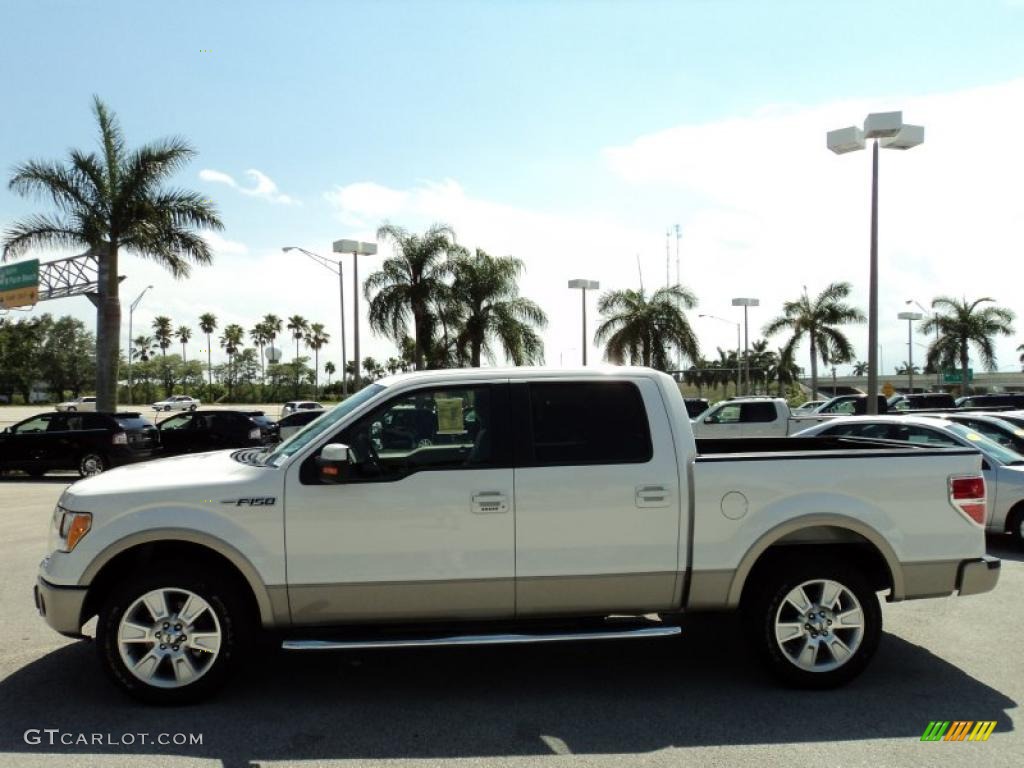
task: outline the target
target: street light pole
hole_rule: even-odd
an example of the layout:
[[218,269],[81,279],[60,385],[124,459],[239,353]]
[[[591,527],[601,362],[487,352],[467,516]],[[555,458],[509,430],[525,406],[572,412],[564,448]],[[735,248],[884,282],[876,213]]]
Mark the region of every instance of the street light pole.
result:
[[588,349],[587,336],[586,303],[586,294],[587,290],[597,290],[600,286],[600,282],[583,279],[573,279],[568,281],[568,289],[581,289],[582,319],[582,363],[584,367],[587,365],[587,347]]
[[354,392],[358,392],[360,388],[360,376],[361,364],[360,360],[359,307],[359,290],[357,256],[362,255],[375,255],[377,251],[377,244],[352,240],[343,239],[335,241],[332,246],[332,250],[337,253],[351,253],[353,257],[353,302],[354,366]]
[[[924,317],[932,317],[936,314],[928,310],[915,299],[905,300],[906,305],[914,304],[920,309]],[[936,371],[936,391],[941,391],[941,375],[938,363],[940,363],[936,357],[935,373]],[[937,355],[939,339],[939,327],[937,322],[935,328],[936,344],[935,349]]]
[[128,404],[133,404],[133,383],[131,366],[133,322],[133,314],[138,305],[147,291],[153,288],[152,284],[146,287],[130,305],[129,314],[129,331],[127,364],[128,372]]
[[870,113],[865,119],[863,129],[853,126],[828,132],[826,142],[828,149],[838,154],[865,149],[865,139],[872,139],[871,229],[870,234],[868,339],[869,346],[867,387],[868,391],[867,414],[877,416],[877,402],[879,363],[876,351],[878,343],[878,199],[879,147],[907,150],[924,142],[924,127],[902,123],[902,112]]
[[[708,318],[736,326],[737,340],[737,366],[739,366],[740,355],[742,351],[740,330],[741,328],[741,324],[715,315],[707,314],[698,314],[698,318]],[[739,394],[739,382],[737,382],[737,397]],[[736,372],[739,379],[739,367]]]
[[902,312],[898,314],[898,318],[907,320],[908,324],[908,365],[909,387],[910,393],[913,393],[913,322],[922,319],[922,314],[914,312]]
[[746,394],[750,395],[750,378],[749,351],[749,336],[748,307],[759,307],[759,299],[753,298],[735,298],[731,301],[733,306],[742,306],[744,311],[744,344],[743,365],[746,375],[746,385],[744,390]]

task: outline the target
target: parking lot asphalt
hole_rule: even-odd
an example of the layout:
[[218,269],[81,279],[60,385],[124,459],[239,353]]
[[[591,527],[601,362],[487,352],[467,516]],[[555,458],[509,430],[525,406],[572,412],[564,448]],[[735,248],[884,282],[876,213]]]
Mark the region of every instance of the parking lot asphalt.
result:
[[[999,541],[990,541],[990,551],[1004,559],[1000,584],[991,594],[884,605],[886,629],[878,655],[865,674],[844,689],[813,693],[779,688],[749,659],[733,617],[692,617],[679,639],[502,648],[401,650],[266,656],[244,668],[216,700],[187,708],[148,708],[123,697],[103,677],[89,642],[67,640],[53,633],[36,614],[30,593],[54,503],[72,475],[40,479],[0,478],[0,608],[0,766],[225,766],[354,764],[504,766],[566,765],[609,766],[1018,766],[1024,764],[1024,739],[1015,722],[1024,692],[1024,604],[1024,556]],[[995,720],[998,724],[988,743],[925,743],[919,739],[930,720]],[[127,734],[202,734],[202,745],[168,746],[129,744]],[[47,743],[31,744],[33,729],[59,729],[62,734],[101,734],[101,745]]]

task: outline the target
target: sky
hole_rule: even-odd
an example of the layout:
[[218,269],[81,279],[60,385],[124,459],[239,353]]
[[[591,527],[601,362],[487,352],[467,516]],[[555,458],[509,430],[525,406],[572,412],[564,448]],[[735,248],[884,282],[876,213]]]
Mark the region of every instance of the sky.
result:
[[[581,354],[580,296],[565,285],[572,278],[599,280],[602,290],[660,286],[677,276],[700,300],[689,316],[706,356],[736,345],[737,297],[757,297],[761,305],[750,311],[750,338],[790,300],[840,279],[853,284],[852,302],[867,309],[870,152],[833,155],[824,144],[827,130],[862,123],[867,113],[901,109],[906,122],[925,126],[925,143],[909,152],[882,151],[880,161],[880,339],[883,372],[907,358],[906,300],[928,305],[935,295],[988,297],[1023,316],[1022,276],[1024,144],[1019,139],[1024,119],[1024,1],[923,2],[553,1],[349,2],[19,2],[0,1],[0,78],[4,92],[0,133],[0,179],[26,159],[65,159],[68,148],[95,148],[91,95],[99,95],[117,113],[130,146],[176,134],[187,138],[199,153],[170,183],[210,195],[226,229],[208,236],[216,261],[179,282],[157,264],[129,256],[121,261],[123,305],[153,284],[134,314],[135,335],[159,314],[195,328],[201,312],[250,328],[266,312],[323,322],[332,338],[320,361],[340,358],[338,283],[323,267],[284,246],[296,245],[327,256],[336,238],[371,240],[384,220],[420,232],[435,221],[451,224],[461,245],[524,260],[521,293],[539,302],[551,321],[543,334],[548,365],[577,365]],[[49,208],[45,200],[22,198],[0,185],[0,227]],[[12,316],[68,312],[94,325],[93,305],[79,297],[45,302]],[[361,354],[383,359],[396,353],[392,343],[369,332],[362,299]],[[1024,316],[1015,335],[997,344],[1000,370],[1019,369],[1015,347],[1024,341]],[[360,278],[377,269],[391,248],[382,241],[378,257],[360,257]],[[848,329],[860,360],[867,357],[867,325]],[[602,354],[592,343],[597,297],[588,294],[590,360]],[[71,253],[40,251],[31,255],[46,261]]]

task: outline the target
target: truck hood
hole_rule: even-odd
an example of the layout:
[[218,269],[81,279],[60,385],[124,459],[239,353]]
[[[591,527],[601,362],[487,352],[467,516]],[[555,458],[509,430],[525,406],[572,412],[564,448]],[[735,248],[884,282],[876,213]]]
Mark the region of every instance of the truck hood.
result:
[[237,461],[231,457],[238,449],[211,452],[165,458],[120,467],[77,482],[70,486],[61,497],[61,505],[71,509],[81,508],[86,511],[85,500],[93,501],[97,498],[123,497],[137,502],[140,495],[145,495],[147,502],[171,497],[186,502],[184,497],[207,498],[214,489],[219,493],[223,493],[275,483],[271,476],[277,476],[277,469],[254,466]]

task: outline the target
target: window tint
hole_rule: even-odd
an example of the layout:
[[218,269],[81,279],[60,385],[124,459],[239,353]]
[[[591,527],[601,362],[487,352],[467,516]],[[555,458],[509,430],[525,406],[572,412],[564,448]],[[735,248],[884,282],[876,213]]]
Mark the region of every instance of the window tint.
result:
[[193,417],[188,414],[183,414],[172,417],[161,422],[159,426],[160,430],[178,430],[190,428],[192,424]]
[[380,482],[397,481],[419,471],[485,468],[508,465],[507,441],[495,434],[500,428],[494,390],[489,386],[433,388],[405,394],[389,401],[330,440],[349,445],[354,459],[349,476],[343,479],[350,482]]
[[738,423],[740,420],[740,405],[725,405],[715,412],[709,415],[706,419],[706,423],[714,423],[725,424]]
[[741,408],[741,420],[744,422],[754,422],[758,423],[774,421],[776,416],[776,408],[773,402],[756,402],[743,404]]
[[652,446],[646,414],[641,395],[637,387],[629,382],[576,382],[572,383],[536,383],[529,386],[530,397],[533,457],[535,465],[605,464],[645,462],[652,458]]
[[838,425],[827,430],[822,434],[827,434],[833,436],[844,436],[868,438],[881,439],[889,439],[890,435],[889,432],[890,428],[888,424],[873,423],[871,424],[846,424]]
[[118,424],[121,428],[127,430],[142,429],[153,426],[150,421],[140,416],[127,416],[119,415],[115,417]]
[[960,443],[950,436],[943,434],[940,430],[917,426],[895,424],[892,430],[893,439],[904,441],[916,444],[943,447],[960,447]]

